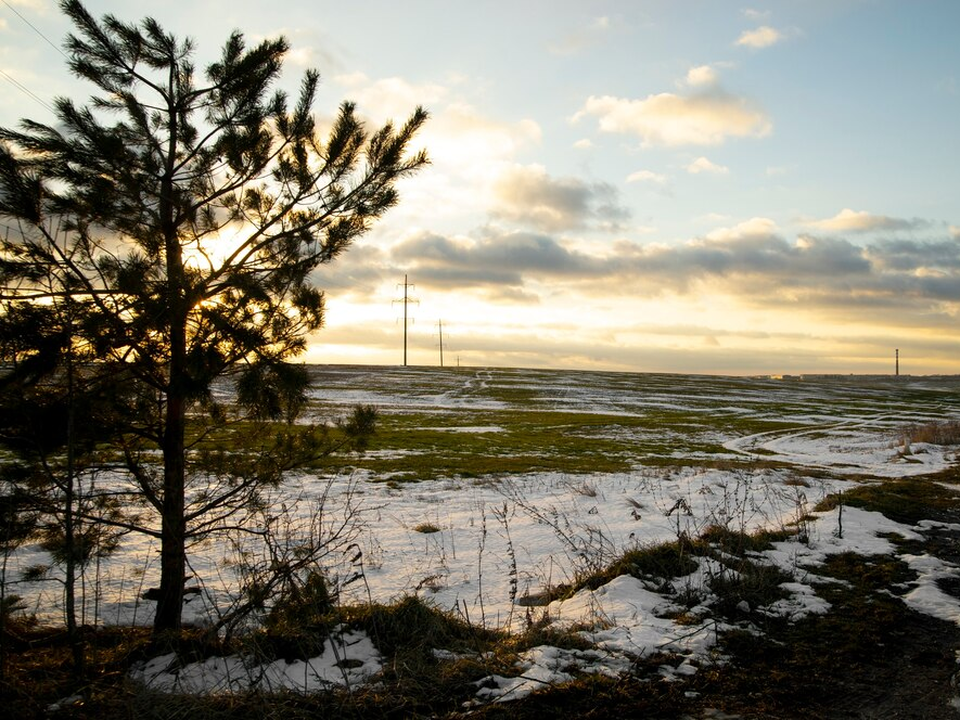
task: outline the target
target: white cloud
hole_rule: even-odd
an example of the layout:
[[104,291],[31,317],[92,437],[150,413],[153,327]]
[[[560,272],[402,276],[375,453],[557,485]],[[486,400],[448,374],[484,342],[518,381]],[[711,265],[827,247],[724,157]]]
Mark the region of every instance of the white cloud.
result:
[[588,138],[584,138],[574,142],[573,147],[577,149],[589,149],[594,146],[593,142]]
[[419,137],[422,145],[428,149],[432,164],[423,174],[442,174],[445,182],[462,187],[467,194],[479,192],[474,183],[489,184],[499,176],[505,163],[510,163],[521,149],[536,145],[541,141],[541,129],[536,122],[526,119],[515,122],[503,122],[483,116],[475,107],[464,103],[454,102],[431,110],[431,116]]
[[925,226],[930,223],[919,219],[909,220],[873,214],[866,211],[855,211],[849,208],[845,208],[832,218],[807,222],[808,226],[821,230],[843,232],[866,232],[884,230],[907,230]]
[[639,182],[650,182],[662,185],[666,183],[667,179],[665,175],[660,174],[647,170],[641,170],[630,174],[626,179],[626,182],[630,183]]
[[769,26],[762,26],[752,30],[743,32],[736,42],[736,45],[750,47],[757,49],[765,48],[775,44],[784,38],[784,35],[779,31]]
[[651,95],[644,99],[629,99],[610,96],[590,96],[582,108],[573,118],[574,122],[588,115],[597,116],[600,130],[604,132],[633,134],[642,138],[644,146],[719,145],[729,137],[761,137],[770,133],[772,125],[766,114],[745,99],[721,92],[710,92],[685,97],[670,93]]
[[351,99],[357,103],[357,108],[363,115],[372,117],[380,122],[391,119],[401,122],[420,104],[428,108],[438,105],[447,97],[448,91],[444,86],[432,83],[416,85],[400,77],[390,77],[373,81],[361,72],[336,76],[334,81],[346,88]]
[[717,165],[705,157],[701,156],[686,167],[687,171],[692,174],[708,173],[713,174],[729,174],[729,168],[725,166]]
[[960,240],[960,226],[950,225],[949,228],[952,238]]
[[706,235],[706,241],[722,244],[747,240],[766,239],[776,236],[779,232],[779,228],[774,220],[762,217],[755,217],[731,227],[717,228]]
[[296,67],[303,68],[315,67],[317,64],[315,54],[313,50],[310,46],[301,46],[292,48],[288,52],[283,61]]
[[717,73],[713,67],[709,65],[693,66],[688,72],[686,78],[686,84],[693,87],[697,87],[710,86],[716,84],[718,77]]

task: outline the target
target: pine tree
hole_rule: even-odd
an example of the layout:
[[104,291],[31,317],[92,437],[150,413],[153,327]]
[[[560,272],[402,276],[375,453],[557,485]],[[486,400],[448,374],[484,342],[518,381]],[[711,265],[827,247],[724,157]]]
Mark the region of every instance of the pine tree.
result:
[[[234,377],[240,404],[260,418],[290,417],[301,406],[308,380],[305,369],[287,362],[305,349],[306,335],[323,324],[324,296],[311,281],[311,273],[343,252],[398,200],[396,182],[427,164],[426,154],[408,149],[427,116],[419,107],[399,128],[389,124],[369,133],[350,103],[343,103],[326,139],[321,139],[312,112],[319,74],[307,71],[295,104],[273,87],[289,45],[283,38],[248,47],[238,31],[229,36],[220,58],[199,77],[192,64],[193,44],[168,34],[151,17],[133,25],[108,15],[96,21],[78,0],[62,0],[61,7],[76,27],[66,44],[71,70],[99,90],[86,107],[63,98],[55,100],[57,126],[23,120],[19,129],[0,129],[0,214],[23,231],[4,243],[0,265],[6,307],[48,303],[67,296],[85,310],[74,340],[91,350],[101,371],[116,373],[136,385],[124,444],[125,469],[146,504],[160,516],[161,574],[155,631],[179,629],[185,573],[185,542],[197,509],[187,511],[188,453],[185,435],[189,413],[220,413],[210,391],[216,379]],[[160,448],[160,472],[142,458],[143,442]],[[357,434],[368,432],[370,416],[359,414]],[[45,283],[53,268],[62,281],[57,288]],[[254,469],[276,479],[275,470]]]

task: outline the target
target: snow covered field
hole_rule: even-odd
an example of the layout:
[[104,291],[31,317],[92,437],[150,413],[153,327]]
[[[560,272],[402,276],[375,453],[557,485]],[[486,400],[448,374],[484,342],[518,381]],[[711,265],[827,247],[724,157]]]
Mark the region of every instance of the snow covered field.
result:
[[[526,653],[519,677],[489,679],[477,701],[507,700],[569,676],[570,668],[614,674],[628,668],[632,659],[667,650],[684,660],[661,670],[667,677],[693,673],[707,658],[720,626],[711,613],[706,577],[724,570],[703,559],[689,576],[672,581],[675,588],[700,593],[702,600],[678,625],[674,600],[628,575],[560,602],[538,603],[545,590],[603,568],[625,551],[698,534],[712,525],[743,532],[804,522],[807,542],[782,541],[762,559],[792,574],[788,597],[763,611],[796,616],[825,610],[814,567],[831,552],[892,553],[888,532],[910,537],[921,529],[897,525],[880,515],[847,507],[841,521],[838,509],[806,519],[819,499],[853,484],[932,473],[957,461],[957,448],[903,442],[905,427],[960,418],[960,381],[955,378],[867,378],[765,379],[526,370],[353,367],[314,367],[316,389],[308,420],[329,417],[360,403],[378,407],[384,432],[364,457],[347,459],[328,472],[297,473],[272,504],[290,527],[321,532],[343,517],[350,520],[349,547],[330,555],[327,571],[335,583],[356,578],[342,588],[342,602],[391,601],[413,593],[476,624],[514,629],[547,613],[556,623],[581,627],[596,649],[582,652],[542,647]],[[376,647],[365,637],[347,633],[332,640],[334,650],[304,663],[251,667],[222,658],[171,671],[171,658],[157,658],[140,670],[140,677],[160,688],[194,690],[248,686],[313,688],[365,679],[379,669]],[[153,603],[139,599],[144,588],[157,584],[158,548],[146,539],[127,537],[120,551],[85,574],[85,623],[150,623]],[[232,585],[230,548],[219,545],[191,547],[190,566],[201,592],[188,598],[184,619],[203,624],[228,602]],[[937,587],[936,578],[960,574],[958,569],[931,557],[909,559],[919,578],[904,598],[915,609],[960,623],[960,604]],[[34,583],[14,588],[39,616],[56,621],[60,600],[56,584]],[[36,546],[22,549],[7,572],[48,560]],[[322,493],[324,515],[318,518],[311,499]],[[344,657],[357,661],[342,671]]]

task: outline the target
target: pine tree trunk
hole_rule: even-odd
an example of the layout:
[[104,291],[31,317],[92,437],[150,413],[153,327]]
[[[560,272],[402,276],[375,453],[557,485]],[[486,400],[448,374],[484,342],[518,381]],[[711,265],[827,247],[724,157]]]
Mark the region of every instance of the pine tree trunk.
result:
[[[186,564],[185,551],[186,528],[185,523],[185,422],[187,401],[184,388],[186,377],[186,314],[183,310],[183,294],[179,287],[180,272],[174,272],[169,301],[171,306],[170,357],[166,410],[162,447],[164,468],[164,481],[161,526],[161,568],[160,593],[154,624],[155,633],[180,629]],[[169,262],[172,267],[180,264],[179,250],[173,252],[174,258]]]
[[161,180],[158,212],[160,229],[164,242],[166,269],[166,299],[169,322],[169,361],[166,394],[166,408],[162,446],[164,474],[161,528],[161,566],[160,593],[154,623],[154,633],[180,630],[186,565],[185,550],[185,423],[187,399],[185,390],[187,370],[186,355],[186,334],[187,302],[182,254],[175,220],[174,177],[178,132],[177,108],[172,104],[175,97],[175,63],[171,63],[169,76],[168,113],[170,124],[166,152],[165,174]]
[[[171,305],[170,359],[166,409],[162,447],[164,468],[163,496],[161,526],[161,568],[160,593],[154,624],[155,632],[180,630],[184,583],[186,572],[185,543],[186,536],[185,515],[185,424],[187,399],[184,390],[186,375],[186,315],[183,309],[183,294],[179,287],[180,272],[175,271],[169,301]],[[180,253],[176,251],[170,265],[179,265]]]

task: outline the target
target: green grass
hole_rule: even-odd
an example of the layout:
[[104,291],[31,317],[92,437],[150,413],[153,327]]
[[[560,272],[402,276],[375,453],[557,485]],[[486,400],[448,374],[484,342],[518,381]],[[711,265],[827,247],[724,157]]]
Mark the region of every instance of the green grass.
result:
[[698,566],[695,556],[702,555],[705,550],[700,543],[687,540],[680,541],[661,543],[647,547],[628,550],[604,570],[579,579],[574,585],[568,588],[567,594],[572,594],[583,588],[595,589],[622,575],[629,575],[665,588],[667,581],[692,573]]
[[[755,467],[749,458],[729,460],[729,452],[711,438],[700,440],[687,412],[660,412],[634,416],[533,409],[526,410],[508,409],[470,412],[448,411],[438,415],[383,412],[370,448],[376,452],[364,456],[327,459],[325,467],[353,467],[367,470],[377,479],[399,482],[431,480],[440,478],[520,475],[536,472],[553,472],[571,475],[627,472],[637,466],[664,467],[691,464],[687,456],[695,452],[698,465],[712,463]],[[760,420],[741,430],[746,433],[763,431],[783,424]],[[496,427],[499,432],[462,432],[459,428]]]
[[956,470],[952,469],[933,478],[925,477],[885,480],[853,487],[840,494],[831,494],[815,506],[814,512],[830,511],[841,504],[881,513],[893,521],[913,525],[924,519],[952,522],[960,522],[960,487],[956,490],[944,486],[943,481],[956,477]]

